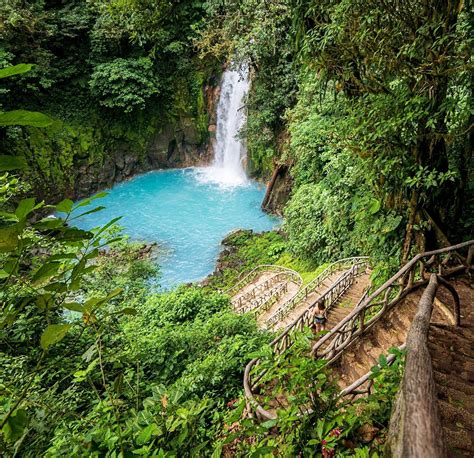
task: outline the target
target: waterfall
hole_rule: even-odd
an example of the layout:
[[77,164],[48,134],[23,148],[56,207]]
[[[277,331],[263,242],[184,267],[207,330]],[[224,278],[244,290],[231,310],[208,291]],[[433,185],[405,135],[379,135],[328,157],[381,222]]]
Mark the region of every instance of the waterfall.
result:
[[200,170],[199,177],[201,181],[214,183],[227,187],[243,185],[249,183],[244,168],[244,162],[246,158],[246,149],[238,134],[246,119],[244,107],[244,98],[248,91],[249,85],[248,70],[247,66],[243,66],[238,70],[226,70],[223,75],[221,83],[221,90],[217,110],[216,141],[214,147],[214,158],[211,166]]

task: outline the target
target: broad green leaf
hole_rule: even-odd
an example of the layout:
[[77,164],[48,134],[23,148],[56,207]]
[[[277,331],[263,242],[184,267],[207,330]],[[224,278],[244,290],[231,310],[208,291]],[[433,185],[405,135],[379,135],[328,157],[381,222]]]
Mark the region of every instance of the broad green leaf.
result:
[[18,440],[23,434],[28,422],[27,412],[23,409],[18,409],[9,417],[2,429],[6,440],[10,442],[14,442]]
[[61,263],[57,261],[49,261],[40,267],[32,277],[32,281],[35,283],[45,280],[52,277],[56,275],[61,265]]
[[63,220],[60,218],[52,217],[48,217],[42,219],[33,226],[39,230],[47,230],[54,229],[58,228],[63,225]]
[[137,313],[136,309],[131,307],[127,307],[123,309],[118,313],[125,315],[136,315]]
[[67,228],[57,237],[63,240],[70,241],[74,241],[87,240],[92,238],[93,234],[91,232],[78,229],[73,227],[71,228]]
[[138,435],[136,439],[137,444],[139,445],[143,445],[150,441],[151,437],[158,434],[159,430],[156,424],[152,423],[144,428]]
[[64,199],[56,205],[56,211],[65,213],[69,213],[72,210],[74,203],[72,200],[68,199]]
[[9,272],[8,272],[4,270],[0,270],[0,279],[2,279],[6,278],[10,275]]
[[4,78],[19,74],[25,73],[30,71],[34,65],[30,64],[17,64],[19,65],[11,66],[7,67],[0,70],[0,78]]
[[18,156],[0,155],[0,172],[7,171],[24,169],[27,167],[27,163],[24,157]]
[[54,282],[49,284],[48,284],[43,288],[47,291],[62,293],[66,292],[68,288],[66,283],[62,282]]
[[4,112],[0,113],[0,126],[6,126],[17,125],[37,127],[45,127],[49,126],[55,122],[53,119],[43,113],[24,110],[12,110],[14,111]]
[[21,200],[15,211],[15,213],[18,218],[18,219],[22,219],[26,217],[35,207],[35,202],[36,202],[35,198],[29,198]]
[[70,324],[54,324],[48,326],[43,333],[40,340],[41,346],[43,349],[47,350],[50,346],[55,344],[62,340],[65,337],[72,325]]
[[380,200],[373,199],[371,202],[371,205],[369,209],[370,213],[373,215],[375,214],[380,210],[381,204]]
[[18,241],[19,241],[18,237],[19,231],[18,225],[17,224],[9,226],[0,228],[0,252],[7,252],[15,250],[18,245]]
[[256,458],[266,456],[273,456],[273,452],[275,451],[275,447],[271,446],[262,446],[258,448],[251,454],[251,458]]
[[273,428],[277,423],[277,420],[269,420],[262,423],[261,426],[267,429]]
[[51,261],[55,261],[69,259],[75,259],[76,257],[76,255],[71,253],[60,253],[62,254],[57,254],[50,256],[48,260]]
[[73,302],[69,303],[65,303],[64,302],[63,307],[68,310],[82,313],[83,311],[83,306],[80,304],[76,302]]
[[123,292],[123,289],[121,288],[116,288],[106,296],[104,300],[107,301],[115,297]]

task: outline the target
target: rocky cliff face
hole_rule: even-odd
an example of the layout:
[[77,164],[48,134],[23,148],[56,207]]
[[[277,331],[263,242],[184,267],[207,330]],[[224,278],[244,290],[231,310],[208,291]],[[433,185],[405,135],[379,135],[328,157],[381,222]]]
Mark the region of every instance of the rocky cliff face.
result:
[[212,146],[215,138],[216,122],[216,107],[219,97],[220,89],[217,78],[213,77],[203,88],[205,97],[208,125],[205,139],[199,128],[196,119],[185,114],[174,120],[158,126],[150,141],[145,153],[135,152],[131,146],[125,144],[120,148],[115,149],[102,163],[90,163],[86,161],[77,167],[77,175],[74,180],[74,187],[70,191],[70,198],[81,198],[92,194],[102,189],[109,188],[115,183],[120,182],[137,174],[156,169],[179,168],[194,166],[205,165],[209,162],[212,156]]

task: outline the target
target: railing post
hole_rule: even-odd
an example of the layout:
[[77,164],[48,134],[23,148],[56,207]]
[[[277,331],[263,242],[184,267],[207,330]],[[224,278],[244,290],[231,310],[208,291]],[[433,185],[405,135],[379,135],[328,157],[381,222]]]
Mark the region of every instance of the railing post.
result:
[[364,333],[363,332],[365,328],[365,314],[366,310],[365,308],[361,310],[359,314],[359,322],[360,320],[359,327],[360,333]]

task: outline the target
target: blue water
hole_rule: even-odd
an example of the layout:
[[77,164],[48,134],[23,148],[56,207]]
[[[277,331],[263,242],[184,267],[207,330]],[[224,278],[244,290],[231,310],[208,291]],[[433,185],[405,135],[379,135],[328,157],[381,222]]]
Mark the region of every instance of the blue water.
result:
[[106,223],[117,216],[123,217],[119,222],[131,239],[149,242],[157,242],[160,247],[160,254],[157,259],[160,266],[160,285],[165,289],[179,284],[203,279],[213,271],[220,249],[220,241],[232,230],[241,228],[259,231],[270,230],[279,224],[279,220],[262,212],[260,206],[265,190],[259,183],[251,182],[246,186],[231,188],[224,188],[214,184],[200,182],[196,177],[196,170],[192,168],[176,170],[154,171],[141,175],[113,187],[107,196],[93,204],[106,206],[105,210],[85,216],[77,220],[77,226],[84,229],[90,229]]

